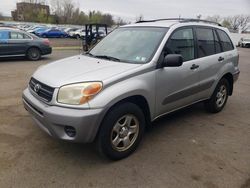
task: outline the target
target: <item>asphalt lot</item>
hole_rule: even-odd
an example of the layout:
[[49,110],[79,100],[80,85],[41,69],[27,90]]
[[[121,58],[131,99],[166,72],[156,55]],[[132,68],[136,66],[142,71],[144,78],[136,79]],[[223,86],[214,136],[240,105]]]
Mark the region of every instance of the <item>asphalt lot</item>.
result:
[[49,42],[50,41],[52,47],[65,47],[80,46],[81,48],[82,44],[82,40],[80,40],[72,38],[65,38],[61,39],[55,38],[49,38]]
[[23,107],[21,97],[22,91],[27,85],[30,77],[36,68],[41,65],[58,59],[80,53],[76,51],[54,51],[52,55],[44,58],[38,62],[32,62],[20,59],[4,60],[0,61],[0,164],[0,187],[105,187],[151,187],[198,188],[202,187],[209,188],[250,188],[250,75],[250,49],[240,49],[240,65],[241,73],[240,78],[235,86],[234,95],[230,97],[225,110],[218,114],[210,114],[205,111],[202,104],[198,104],[162,118],[154,123],[153,127],[146,132],[145,138],[135,154],[126,159],[116,162],[109,161],[98,156],[91,144],[86,145],[67,143],[53,139],[38,128],[31,119]]

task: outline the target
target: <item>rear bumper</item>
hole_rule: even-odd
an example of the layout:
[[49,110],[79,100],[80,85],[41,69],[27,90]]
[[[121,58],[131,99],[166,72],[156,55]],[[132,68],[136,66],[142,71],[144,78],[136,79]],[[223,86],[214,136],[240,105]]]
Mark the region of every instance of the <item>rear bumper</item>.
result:
[[240,74],[240,71],[237,71],[237,72],[233,74],[233,79],[235,83],[238,79]]
[[43,55],[47,55],[52,53],[52,48],[50,47],[45,47],[41,49],[42,56]]
[[[88,143],[93,141],[96,135],[100,125],[102,117],[103,111],[102,109],[73,109],[56,106],[50,106],[40,101],[36,98],[30,93],[29,89],[25,89],[23,93],[23,101],[24,107],[30,114],[33,119],[40,128],[51,136],[58,139],[75,142],[82,143]],[[74,127],[76,134],[74,137],[71,137],[66,133],[65,128],[69,126]]]

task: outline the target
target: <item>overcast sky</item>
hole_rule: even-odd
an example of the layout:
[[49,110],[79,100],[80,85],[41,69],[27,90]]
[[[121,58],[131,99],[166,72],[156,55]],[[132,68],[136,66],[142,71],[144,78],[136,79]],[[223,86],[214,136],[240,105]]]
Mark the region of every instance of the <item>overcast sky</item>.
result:
[[[140,15],[144,15],[144,19],[158,18],[177,17],[181,14],[181,17],[195,17],[200,14],[204,18],[210,15],[216,15],[226,16],[238,14],[250,14],[250,0],[174,0],[176,1],[170,0],[74,0],[75,4],[80,6],[83,11],[95,10],[99,10],[106,13],[110,13],[118,17],[118,16],[131,21],[135,20],[136,17]],[[10,16],[10,11],[15,9],[15,4],[18,0],[0,0],[0,12],[6,15]],[[51,0],[47,0],[48,3]]]

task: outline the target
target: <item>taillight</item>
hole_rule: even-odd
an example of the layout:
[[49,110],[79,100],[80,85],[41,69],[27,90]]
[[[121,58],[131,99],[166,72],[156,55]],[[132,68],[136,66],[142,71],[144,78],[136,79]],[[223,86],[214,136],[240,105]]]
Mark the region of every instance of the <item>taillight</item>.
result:
[[50,46],[50,41],[48,39],[44,39],[43,41],[43,45],[44,44],[48,46]]

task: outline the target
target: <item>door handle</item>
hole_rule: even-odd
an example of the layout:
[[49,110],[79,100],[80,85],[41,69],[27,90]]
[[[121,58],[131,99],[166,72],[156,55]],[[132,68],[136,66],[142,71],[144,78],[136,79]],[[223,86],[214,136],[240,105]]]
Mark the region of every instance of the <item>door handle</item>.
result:
[[199,67],[199,65],[194,64],[189,68],[192,70],[198,69]]
[[218,62],[224,61],[224,57],[219,57],[218,61],[220,61]]

